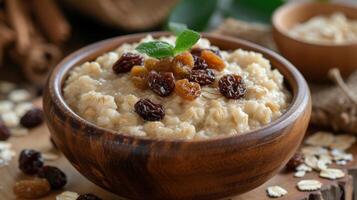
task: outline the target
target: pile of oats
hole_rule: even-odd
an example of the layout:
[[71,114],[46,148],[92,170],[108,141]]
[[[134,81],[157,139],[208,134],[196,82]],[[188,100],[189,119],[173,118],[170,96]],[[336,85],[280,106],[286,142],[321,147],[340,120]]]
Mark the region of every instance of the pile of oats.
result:
[[320,173],[320,177],[330,179],[332,180],[344,177],[345,175],[344,171],[340,169],[331,168],[330,165],[334,163],[338,165],[345,165],[349,162],[353,160],[353,155],[345,151],[354,144],[356,140],[355,136],[345,134],[341,135],[334,135],[333,133],[320,131],[315,133],[306,139],[305,144],[301,149],[302,154],[305,156],[305,162],[297,167],[294,176],[297,177],[302,177],[308,172],[314,170]]
[[0,101],[0,114],[1,120],[4,125],[9,128],[12,136],[24,136],[28,134],[28,129],[20,125],[20,119],[30,110],[34,108],[34,106],[31,101],[33,99],[34,95],[29,92],[28,90],[19,88],[15,84],[1,80],[0,85],[0,96],[2,97]]
[[12,145],[10,143],[6,142],[1,142],[0,140],[0,167],[7,165],[15,155],[15,151],[12,150]]

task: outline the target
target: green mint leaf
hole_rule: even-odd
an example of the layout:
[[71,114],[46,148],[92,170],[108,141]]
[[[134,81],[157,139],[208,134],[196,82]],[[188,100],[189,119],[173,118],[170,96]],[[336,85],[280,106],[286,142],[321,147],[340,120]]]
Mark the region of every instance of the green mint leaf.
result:
[[178,35],[183,32],[183,31],[187,29],[187,25],[181,23],[171,22],[168,25],[168,27],[170,31],[171,32],[172,32],[176,35]]
[[148,56],[156,58],[160,58],[169,57],[174,55],[174,47],[170,44],[166,42],[162,41],[152,41],[148,42],[142,43],[136,47],[136,50],[141,53],[147,54]]
[[187,29],[186,29],[177,36],[176,42],[174,50],[174,54],[178,54],[185,51],[193,46],[200,38],[200,34],[197,32]]

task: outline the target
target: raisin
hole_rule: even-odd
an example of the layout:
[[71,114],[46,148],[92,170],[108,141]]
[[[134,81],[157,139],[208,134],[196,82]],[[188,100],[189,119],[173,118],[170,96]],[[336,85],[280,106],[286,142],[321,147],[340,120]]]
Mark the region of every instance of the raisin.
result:
[[241,76],[237,75],[225,75],[219,80],[218,84],[220,92],[226,97],[230,99],[238,99],[244,96],[245,92],[246,92],[246,88]]
[[194,59],[190,52],[185,52],[183,53],[182,53],[176,56],[175,57],[173,60],[174,63],[181,63],[182,65],[189,66],[191,68],[193,67],[194,63]]
[[296,152],[293,156],[288,162],[286,166],[289,170],[294,170],[300,165],[304,163],[305,158],[303,154],[299,152]]
[[217,56],[222,57],[220,51],[217,49],[204,49],[196,47],[197,48],[193,48],[191,49],[191,53],[192,55],[200,57],[203,50],[207,50],[212,52],[217,55]]
[[146,63],[145,66],[148,70],[149,71],[167,72],[171,72],[172,70],[173,59],[170,57],[168,58],[164,58],[152,63],[153,64]]
[[79,196],[76,200],[102,200],[102,199],[95,195],[90,193],[86,193],[88,194],[83,194]]
[[201,89],[199,84],[194,82],[190,82],[186,79],[184,79],[176,81],[175,88],[175,90],[176,94],[183,98],[187,100],[193,100],[200,96],[201,92]]
[[185,65],[177,64],[179,63],[172,65],[172,70],[175,78],[180,79],[186,78],[190,75],[191,71],[191,67]]
[[114,63],[113,67],[113,71],[117,74],[122,73],[129,72],[133,66],[138,65],[143,65],[144,61],[144,59],[141,55],[133,53],[127,52],[129,53],[125,53]]
[[161,72],[157,73],[156,71],[151,71],[148,76],[148,84],[151,90],[160,96],[163,97],[169,96],[173,91],[175,86],[175,80],[174,76],[172,72]]
[[207,69],[208,67],[207,63],[200,57],[196,56],[194,56],[194,65],[193,70],[203,69]]
[[9,129],[1,122],[0,123],[0,141],[4,141],[8,139],[9,138],[11,134]]
[[37,126],[43,123],[44,119],[44,117],[42,109],[36,108],[34,108],[26,112],[24,116],[20,119],[20,124],[25,127],[28,128],[32,128]]
[[159,61],[159,60],[151,58],[147,58],[144,62],[144,65],[147,70],[150,71],[154,70],[156,65]]
[[215,75],[213,71],[209,69],[205,69],[207,70],[193,70],[190,75],[189,77],[189,81],[199,83],[201,86],[206,85],[212,84],[215,80]]
[[32,199],[37,199],[46,196],[50,191],[50,186],[47,180],[43,179],[36,178],[32,180],[23,180],[16,182],[13,188],[13,191],[15,195],[19,198]]
[[224,62],[221,58],[211,51],[207,50],[203,50],[201,54],[201,58],[204,59],[207,64],[209,68],[214,69],[218,71],[222,71],[225,67],[225,63]]
[[132,82],[137,88],[142,89],[146,89],[148,86],[147,79],[148,75],[148,71],[145,67],[141,66],[134,66],[131,70],[131,78],[130,78]]
[[31,175],[37,173],[43,165],[43,160],[42,155],[40,152],[30,149],[25,149],[21,151],[19,159],[19,168],[23,173]]
[[158,121],[164,118],[165,114],[165,113],[164,109],[162,105],[153,103],[151,100],[147,99],[141,99],[134,105],[135,111],[135,112],[145,120],[148,121]]
[[51,166],[44,166],[39,170],[38,175],[41,178],[45,178],[49,183],[52,189],[61,189],[67,182],[67,178],[65,174],[59,169],[57,167]]

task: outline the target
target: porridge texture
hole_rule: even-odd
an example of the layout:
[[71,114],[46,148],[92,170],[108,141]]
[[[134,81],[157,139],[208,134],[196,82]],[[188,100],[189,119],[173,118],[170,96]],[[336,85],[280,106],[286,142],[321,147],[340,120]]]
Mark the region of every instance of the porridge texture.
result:
[[295,26],[289,30],[289,33],[292,37],[304,40],[309,42],[327,44],[337,44],[353,42],[357,42],[357,20],[348,19],[343,13],[334,13],[329,16],[318,16],[314,17],[303,23]]
[[[123,44],[118,48],[99,57],[94,61],[77,66],[71,71],[64,87],[64,97],[66,101],[74,111],[84,118],[97,125],[123,133],[138,136],[157,138],[198,139],[224,135],[243,134],[251,130],[256,129],[277,119],[286,109],[290,102],[291,94],[284,88],[282,75],[277,69],[272,69],[268,60],[258,53],[238,49],[231,52],[219,50],[219,55],[222,59],[225,67],[219,71],[213,69],[215,76],[215,83],[199,85],[181,80],[181,84],[191,84],[191,88],[200,87],[200,92],[193,93],[185,99],[179,95],[180,89],[176,83],[175,93],[159,95],[149,89],[144,90],[133,83],[130,72],[117,74],[113,72],[113,66],[123,54],[129,52],[141,55],[145,60],[150,59],[147,55],[141,54],[135,49],[139,43]],[[244,81],[244,96],[237,99],[228,98],[223,95],[217,86],[219,79],[228,74],[238,74]],[[156,121],[148,121],[139,116],[134,107],[141,105],[137,102],[141,99],[149,99],[159,105],[166,111],[164,116],[153,115],[151,119],[159,119]],[[207,39],[202,38],[195,44],[194,48],[209,49],[213,52],[217,52],[218,48],[211,45]],[[159,40],[174,44],[175,37],[161,37]],[[153,40],[150,35],[140,41],[145,42]],[[205,81],[210,82],[209,76]]]

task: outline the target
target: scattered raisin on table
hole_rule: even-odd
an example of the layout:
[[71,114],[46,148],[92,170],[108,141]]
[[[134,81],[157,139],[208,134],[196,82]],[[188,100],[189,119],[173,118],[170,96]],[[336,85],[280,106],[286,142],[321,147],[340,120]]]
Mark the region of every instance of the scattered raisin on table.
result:
[[204,59],[207,64],[209,68],[214,69],[218,71],[222,71],[225,67],[225,63],[222,58],[221,58],[217,55],[211,51],[209,50],[203,50],[201,54],[201,58]]
[[11,134],[9,129],[0,121],[0,141],[4,141],[8,139],[9,138]]
[[172,72],[161,72],[151,71],[148,76],[148,84],[150,89],[157,94],[162,97],[164,97],[168,96],[173,92],[175,85],[175,80],[174,76]]
[[199,84],[195,82],[190,82],[186,79],[184,79],[176,81],[175,87],[175,91],[177,95],[178,95],[184,99],[189,100],[193,100],[198,97],[199,97],[201,93],[201,89]]
[[135,111],[135,112],[145,120],[148,121],[158,121],[164,118],[165,114],[165,112],[163,106],[159,104],[153,103],[151,100],[147,99],[141,99],[134,105]]
[[144,61],[144,59],[141,55],[133,53],[127,52],[128,53],[124,53],[114,64],[112,68],[115,73],[117,74],[122,73],[129,72],[133,66],[138,65],[143,65]]
[[20,119],[20,124],[25,127],[28,128],[33,128],[43,123],[44,119],[43,110],[38,108],[34,108],[26,112],[24,116]]
[[303,154],[299,152],[296,152],[293,156],[288,162],[286,166],[289,170],[294,170],[300,165],[304,163],[305,158]]
[[246,92],[246,88],[241,76],[232,74],[233,75],[226,75],[221,78],[218,83],[219,89],[221,93],[221,94],[230,99],[238,99],[244,96],[245,92]]
[[88,194],[83,194],[79,196],[76,200],[102,200],[102,199],[95,195],[90,193],[86,193]]
[[46,179],[34,178],[36,179],[28,180],[23,180],[16,182],[13,188],[13,191],[16,196],[20,198],[31,199],[37,199],[46,196],[50,191],[50,186],[47,180]]
[[131,76],[130,78],[132,82],[137,88],[142,89],[146,89],[148,86],[147,80],[148,74],[149,73],[147,69],[145,67],[141,66],[134,66],[131,70]]
[[44,162],[41,153],[35,150],[29,149],[25,149],[21,151],[19,159],[19,167],[22,172],[29,175],[36,174],[42,167]]
[[208,68],[208,66],[206,62],[201,57],[195,56],[194,57],[194,65],[193,70],[206,69]]
[[213,71],[209,69],[205,69],[207,70],[192,70],[192,71],[188,79],[189,79],[189,81],[198,83],[202,86],[204,85],[208,85],[214,82],[215,80],[215,75]]
[[65,174],[58,168],[53,166],[44,166],[39,170],[38,175],[41,178],[45,178],[49,183],[52,189],[61,189],[67,182],[67,178]]

